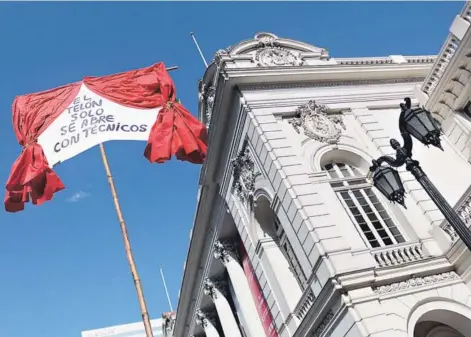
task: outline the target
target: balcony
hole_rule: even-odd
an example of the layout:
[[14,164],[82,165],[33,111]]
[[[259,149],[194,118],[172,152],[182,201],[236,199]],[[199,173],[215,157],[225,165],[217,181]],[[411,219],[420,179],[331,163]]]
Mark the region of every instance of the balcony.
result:
[[422,260],[428,257],[423,251],[420,243],[416,243],[410,244],[395,245],[393,246],[384,247],[380,249],[376,249],[371,251],[372,254],[377,263],[377,266],[381,268],[386,267],[397,266],[417,261]]
[[294,311],[294,313],[299,320],[302,320],[305,316],[314,303],[316,298],[311,288],[309,286],[304,292],[297,306]]

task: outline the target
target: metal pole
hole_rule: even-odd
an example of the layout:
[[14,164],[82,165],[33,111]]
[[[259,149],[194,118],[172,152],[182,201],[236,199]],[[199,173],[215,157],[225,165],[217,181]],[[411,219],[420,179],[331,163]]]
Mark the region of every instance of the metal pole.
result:
[[193,32],[190,33],[190,34],[199,53],[204,63],[206,68],[208,68],[208,64],[203,54],[199,45]]
[[159,267],[162,280],[164,287],[168,302],[170,309],[171,312],[173,312],[173,309],[170,298],[166,283],[165,278],[163,272],[163,267],[160,265]]
[[411,158],[406,158],[406,169],[414,176],[442,213],[447,221],[454,229],[469,250],[471,251],[471,233],[465,224],[447,201],[431,181],[422,169],[417,161],[412,160]]

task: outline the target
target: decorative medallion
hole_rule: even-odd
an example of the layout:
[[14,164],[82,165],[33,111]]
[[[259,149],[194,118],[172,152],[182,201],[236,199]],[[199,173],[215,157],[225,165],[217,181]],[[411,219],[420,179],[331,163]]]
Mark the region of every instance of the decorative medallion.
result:
[[251,154],[249,149],[247,145],[247,140],[239,153],[236,158],[231,161],[233,169],[233,190],[235,194],[241,202],[248,204],[249,206],[253,206],[254,195],[255,189],[255,165]]
[[288,121],[299,134],[302,126],[305,135],[317,141],[333,144],[333,143],[337,143],[341,135],[341,131],[346,128],[341,115],[332,115],[328,114],[328,108],[324,105],[318,105],[312,100],[306,104],[301,106],[296,110],[297,115],[298,116]]
[[258,66],[264,67],[277,66],[301,66],[304,62],[300,56],[300,54],[284,48],[280,47],[268,47],[257,50],[254,56],[254,62],[256,62]]
[[412,278],[404,281],[378,287],[373,290],[377,294],[385,294],[419,287],[442,282],[446,281],[457,280],[461,278],[454,272],[448,272],[429,276]]

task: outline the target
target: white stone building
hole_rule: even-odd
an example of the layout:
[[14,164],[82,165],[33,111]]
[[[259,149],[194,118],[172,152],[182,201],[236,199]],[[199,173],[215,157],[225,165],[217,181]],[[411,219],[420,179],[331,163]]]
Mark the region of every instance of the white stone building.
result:
[[284,336],[307,337],[471,337],[471,254],[446,223],[442,215],[419,184],[405,168],[399,169],[407,192],[406,209],[385,200],[366,177],[372,159],[394,152],[388,142],[393,137],[402,141],[398,127],[399,105],[405,97],[411,97],[414,106],[424,105],[443,122],[443,152],[435,148],[427,148],[415,141],[413,154],[433,182],[469,225],[471,187],[471,57],[470,2],[455,19],[439,56],[391,56],[368,58],[333,58],[325,49],[266,33],[218,52],[199,85],[199,117],[209,125],[209,153],[200,175],[198,201],[173,332],[173,336],[241,337]]

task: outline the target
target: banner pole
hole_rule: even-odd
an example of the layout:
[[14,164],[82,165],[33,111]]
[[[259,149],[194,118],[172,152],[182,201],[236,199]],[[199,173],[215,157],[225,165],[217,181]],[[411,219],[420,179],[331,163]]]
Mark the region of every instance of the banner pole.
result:
[[146,303],[145,300],[141,283],[134,259],[128,234],[126,225],[119,202],[113,178],[103,144],[99,144],[101,154],[112,196],[119,222],[123,238],[126,255],[130,268],[136,290],[145,330],[146,337],[153,337],[153,335]]
[[[120,226],[123,238],[126,256],[128,261],[135,286],[142,317],[143,324],[145,329],[146,337],[153,337],[153,333],[141,282],[134,259],[125,221],[122,212],[119,202],[116,189],[110,168],[104,146],[101,142],[99,146],[103,163],[107,177]],[[179,68],[175,66],[165,69],[168,71],[175,70]]]

